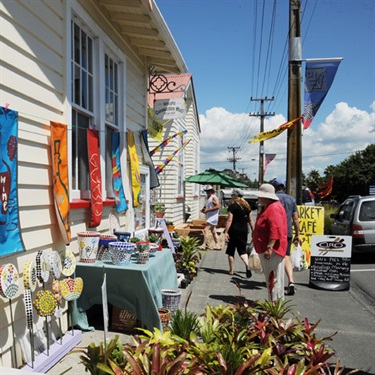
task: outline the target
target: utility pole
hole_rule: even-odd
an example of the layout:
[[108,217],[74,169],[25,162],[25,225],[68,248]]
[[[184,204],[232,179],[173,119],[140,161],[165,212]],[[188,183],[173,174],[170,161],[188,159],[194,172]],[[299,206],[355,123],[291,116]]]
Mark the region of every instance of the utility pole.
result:
[[[274,113],[270,113],[264,112],[264,102],[267,101],[273,101],[274,97],[270,98],[264,97],[266,98],[252,98],[251,96],[250,100],[253,101],[260,101],[261,103],[261,113],[255,113],[253,112],[248,115],[251,116],[260,117],[260,132],[264,132],[264,117],[269,116],[273,116],[276,114]],[[260,140],[259,151],[259,170],[258,181],[259,187],[262,183],[263,185],[264,167],[264,142]]]
[[[301,9],[300,0],[289,0],[289,53],[288,76],[288,121],[291,121],[301,116],[301,70],[302,62],[301,39],[300,16]],[[287,142],[287,193],[295,197],[298,205],[302,204],[302,124],[300,119],[291,129],[288,129]]]
[[236,161],[239,160],[240,160],[240,158],[236,158],[235,155],[237,152],[239,148],[240,147],[228,147],[228,152],[232,151],[233,155],[232,158],[228,158],[227,160],[232,163],[233,163],[233,170],[236,171]]

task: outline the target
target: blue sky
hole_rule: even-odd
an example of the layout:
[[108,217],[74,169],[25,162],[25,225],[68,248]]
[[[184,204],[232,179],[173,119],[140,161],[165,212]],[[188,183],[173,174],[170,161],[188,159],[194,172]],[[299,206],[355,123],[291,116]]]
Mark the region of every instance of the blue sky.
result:
[[[289,19],[289,0],[276,1],[276,13],[272,13],[274,1],[246,0],[155,0],[192,74],[201,124],[201,171],[210,168],[221,169],[233,167],[227,159],[231,157],[227,147],[238,147],[236,169],[247,173],[251,179],[257,176],[257,160],[260,144],[247,142],[259,131],[260,118],[248,116],[250,112],[260,112],[259,102],[251,102],[250,98],[275,97],[274,101],[266,102],[264,109],[277,115],[265,118],[265,130],[271,130],[286,121],[287,114],[287,38]],[[303,132],[303,171],[306,175],[314,168],[322,174],[327,165],[336,164],[346,158],[353,152],[363,149],[375,140],[374,124],[375,92],[375,2],[371,0],[302,0],[301,29],[303,58],[320,58],[343,57],[332,86],[309,129]],[[265,153],[276,153],[276,158],[268,165],[265,178],[285,177],[286,163],[286,134],[265,142]],[[274,32],[270,34],[271,24]]]

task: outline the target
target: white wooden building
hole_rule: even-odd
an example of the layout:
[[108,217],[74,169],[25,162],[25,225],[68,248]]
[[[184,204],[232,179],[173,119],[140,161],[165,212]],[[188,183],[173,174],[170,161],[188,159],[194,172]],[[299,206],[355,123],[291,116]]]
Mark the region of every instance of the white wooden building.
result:
[[[26,260],[35,259],[38,250],[55,250],[62,252],[67,249],[59,230],[55,212],[52,184],[52,160],[50,146],[50,121],[64,123],[68,126],[69,168],[70,221],[72,240],[68,248],[78,256],[77,233],[93,229],[104,234],[109,234],[108,214],[112,213],[117,217],[122,229],[130,232],[150,225],[150,210],[149,167],[144,162],[141,147],[140,132],[147,128],[149,67],[154,66],[158,72],[165,74],[181,74],[187,72],[187,66],[166,24],[153,0],[0,0],[0,107],[9,104],[9,108],[18,112],[18,185],[20,225],[25,251],[0,258],[0,264],[11,263],[16,266],[21,277],[21,286],[17,295],[12,301],[15,332],[17,339],[16,349],[18,361],[14,363],[12,350],[11,313],[9,300],[0,297],[0,366],[20,367],[25,359],[20,344],[26,332],[22,282],[22,271]],[[100,141],[103,213],[101,224],[95,228],[88,228],[90,205],[87,183],[78,177],[87,172],[87,166],[80,164],[81,150],[74,151],[73,144],[81,144],[82,139],[74,139],[78,126],[85,128],[93,126],[99,131]],[[122,169],[122,178],[129,209],[124,213],[116,213],[111,184],[111,160],[105,146],[112,131],[119,131]],[[126,133],[129,129],[134,132],[141,171],[143,206],[134,211],[132,203],[129,160],[126,144]],[[197,129],[188,134],[194,138],[194,148],[186,149],[189,154],[198,157],[199,135],[195,102],[192,111],[188,111],[188,122]],[[186,159],[186,168],[192,172],[197,169],[195,158]],[[34,317],[35,325],[41,327],[45,319]],[[192,186],[188,190],[189,196],[193,196]],[[134,217],[141,217],[136,225]],[[172,218],[177,217],[173,210]]]
[[[150,87],[149,103],[150,107],[154,109],[154,105],[157,101],[166,102],[181,99],[184,104],[185,114],[179,118],[170,120],[165,123],[163,133],[162,139],[165,140],[180,132],[187,132],[182,136],[173,137],[166,146],[158,152],[153,155],[153,159],[155,166],[162,166],[171,155],[182,146],[183,146],[170,161],[159,174],[160,187],[156,188],[153,192],[153,200],[157,202],[164,203],[166,208],[166,219],[173,222],[177,226],[182,224],[188,219],[195,219],[199,217],[199,185],[185,182],[185,178],[199,173],[200,155],[200,126],[192,75],[190,74],[184,74],[180,75],[167,75],[163,77],[168,83],[171,91],[162,93],[154,93]],[[150,150],[159,144],[149,136]]]

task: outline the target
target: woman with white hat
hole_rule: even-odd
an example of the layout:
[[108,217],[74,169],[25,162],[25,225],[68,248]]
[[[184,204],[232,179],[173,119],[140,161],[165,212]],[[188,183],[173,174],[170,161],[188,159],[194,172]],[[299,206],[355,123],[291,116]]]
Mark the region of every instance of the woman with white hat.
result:
[[255,250],[259,255],[265,277],[270,301],[275,302],[277,299],[284,298],[284,258],[286,254],[287,246],[287,234],[288,236],[287,222],[285,210],[275,192],[275,188],[270,184],[263,184],[254,195],[258,196],[262,208],[257,217],[253,234],[253,242]]

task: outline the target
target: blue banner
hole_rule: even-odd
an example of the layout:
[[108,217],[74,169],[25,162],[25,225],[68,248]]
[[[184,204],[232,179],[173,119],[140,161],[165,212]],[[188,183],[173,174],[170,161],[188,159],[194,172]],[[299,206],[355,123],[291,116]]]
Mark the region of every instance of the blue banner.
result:
[[112,135],[112,176],[114,195],[115,197],[116,209],[117,213],[125,211],[129,208],[128,207],[125,196],[122,182],[119,147],[119,142],[120,136],[119,132],[113,132]]
[[304,109],[304,129],[308,128],[327,94],[332,84],[339,65],[343,58],[334,58],[336,59],[306,60],[305,77]]
[[0,256],[3,256],[26,250],[21,237],[18,204],[17,183],[17,166],[18,134],[18,112],[0,107],[0,201],[1,205],[0,210]]

